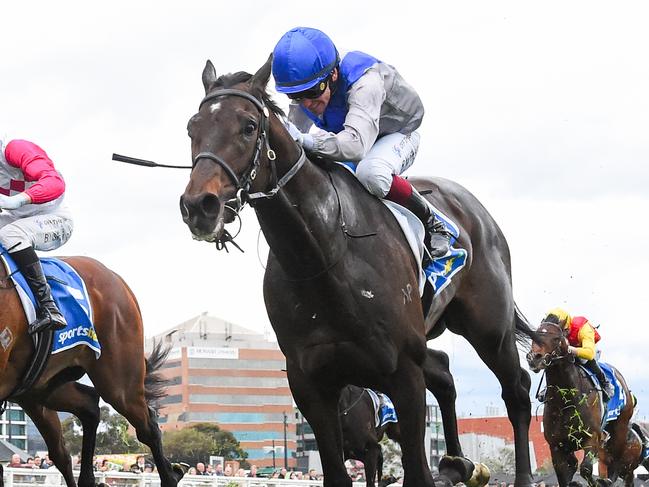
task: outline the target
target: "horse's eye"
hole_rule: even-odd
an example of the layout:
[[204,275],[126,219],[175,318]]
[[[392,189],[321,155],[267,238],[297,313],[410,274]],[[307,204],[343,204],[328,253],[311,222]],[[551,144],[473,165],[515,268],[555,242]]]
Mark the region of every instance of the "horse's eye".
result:
[[245,135],[249,136],[253,134],[254,133],[256,129],[256,124],[253,122],[251,121],[247,123],[244,129],[244,131]]

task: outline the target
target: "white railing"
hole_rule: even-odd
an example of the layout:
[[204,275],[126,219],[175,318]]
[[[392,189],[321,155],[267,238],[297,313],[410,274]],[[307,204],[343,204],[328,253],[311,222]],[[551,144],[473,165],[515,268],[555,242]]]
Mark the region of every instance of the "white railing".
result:
[[[321,481],[296,480],[259,478],[247,478],[186,475],[179,484],[180,487],[293,487],[323,486]],[[65,485],[62,475],[54,468],[42,469],[10,468],[4,467],[4,481],[6,487],[63,486]],[[160,479],[156,473],[145,473],[137,474],[126,472],[94,472],[96,483],[104,483],[111,487],[160,487]],[[365,487],[365,482],[355,482],[354,487]],[[75,477],[80,473],[77,469],[74,473]]]

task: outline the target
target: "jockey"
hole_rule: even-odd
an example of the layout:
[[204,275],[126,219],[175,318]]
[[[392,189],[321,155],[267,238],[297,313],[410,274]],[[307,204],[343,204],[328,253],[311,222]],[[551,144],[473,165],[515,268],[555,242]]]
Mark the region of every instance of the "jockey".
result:
[[4,140],[0,137],[0,223],[0,243],[9,253],[28,284],[38,303],[36,320],[29,325],[28,332],[34,334],[50,328],[61,329],[65,328],[66,322],[54,301],[35,250],[47,251],[56,249],[65,243],[72,235],[73,223],[69,211],[63,203],[65,187],[64,180],[54,167],[53,163],[43,149],[31,142],[24,140]]
[[567,334],[567,339],[569,344],[568,349],[569,353],[577,357],[590,370],[595,374],[601,386],[605,401],[614,396],[614,389],[612,385],[608,380],[596,360],[596,350],[595,345],[600,339],[600,335],[585,317],[577,316],[573,317],[566,311],[560,308],[554,308],[548,312],[543,321],[555,323],[561,325]]
[[[423,222],[426,231],[425,244],[432,258],[444,256],[449,250],[449,234],[441,221],[437,219],[429,204],[408,181],[400,176],[413,163],[418,150],[420,137],[416,130],[420,126],[424,113],[424,108],[418,94],[401,76],[394,67],[360,51],[349,52],[341,58],[331,39],[320,30],[298,26],[284,34],[274,48],[272,70],[278,92],[285,94],[292,100],[287,128],[295,140],[311,153],[340,161],[357,162],[356,176],[369,192],[380,198],[386,198],[407,208]],[[314,124],[322,130],[308,133]]]

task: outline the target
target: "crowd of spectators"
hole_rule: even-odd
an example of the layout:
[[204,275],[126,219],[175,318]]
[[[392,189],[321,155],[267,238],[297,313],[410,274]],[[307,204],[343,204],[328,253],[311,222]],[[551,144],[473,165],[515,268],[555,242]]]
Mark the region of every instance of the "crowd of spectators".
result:
[[[258,467],[252,464],[248,470],[240,468],[236,472],[230,464],[223,465],[219,463],[213,466],[199,461],[195,466],[189,468],[187,475],[199,475],[233,477],[243,478],[248,477],[258,477]],[[94,457],[94,469],[98,472],[114,472],[121,471],[135,473],[152,473],[157,472],[154,463],[141,454],[132,465],[123,465],[109,459]],[[46,469],[54,465],[47,454],[42,458],[38,456],[28,457],[24,463],[19,454],[14,454],[7,466],[13,468],[19,468]],[[305,473],[298,470],[288,470],[284,468],[278,468],[269,475],[274,479],[315,480],[322,480],[322,476],[312,469]]]
[[42,458],[37,455],[33,457],[28,457],[24,463],[19,454],[13,454],[10,461],[6,467],[15,468],[46,469],[52,467],[53,463],[47,454]]

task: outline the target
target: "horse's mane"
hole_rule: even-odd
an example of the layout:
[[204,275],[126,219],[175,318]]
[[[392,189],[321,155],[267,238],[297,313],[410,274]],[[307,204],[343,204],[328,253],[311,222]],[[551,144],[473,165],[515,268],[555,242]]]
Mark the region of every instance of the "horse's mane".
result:
[[[212,88],[230,88],[238,84],[247,82],[251,79],[253,75],[243,71],[225,74],[218,77]],[[262,97],[263,101],[273,113],[285,119],[285,113],[272,99],[267,92],[263,92]]]

